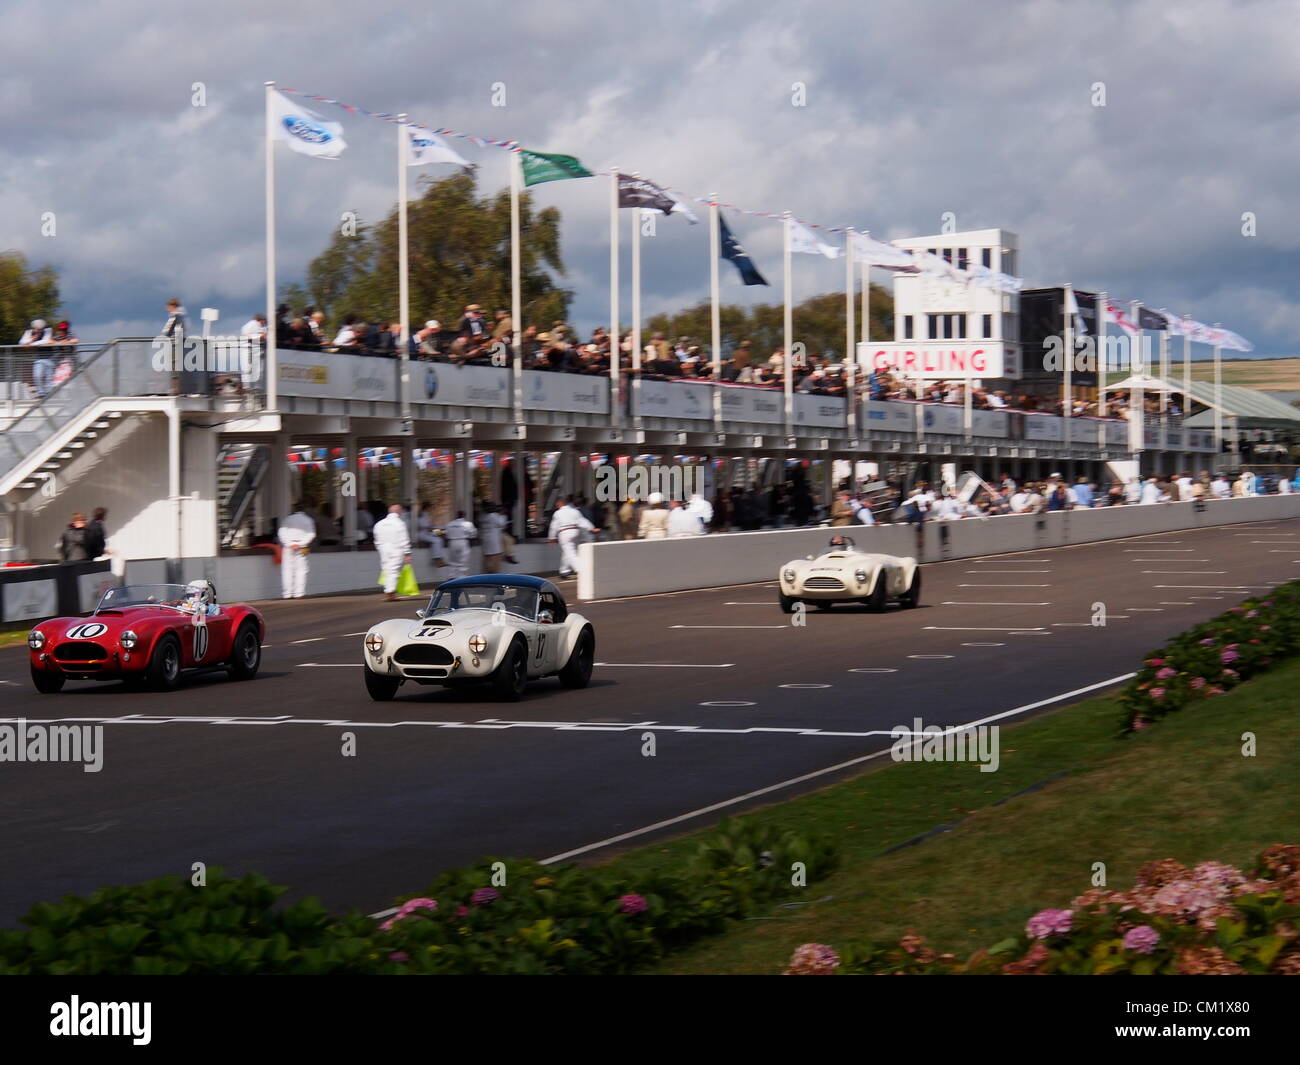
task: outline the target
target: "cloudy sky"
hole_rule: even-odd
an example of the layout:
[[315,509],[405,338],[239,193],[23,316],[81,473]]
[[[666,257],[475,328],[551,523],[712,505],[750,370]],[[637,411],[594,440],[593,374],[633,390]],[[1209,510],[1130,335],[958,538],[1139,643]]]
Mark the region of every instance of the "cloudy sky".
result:
[[[1073,283],[1225,325],[1255,342],[1258,355],[1295,353],[1300,323],[1300,215],[1293,206],[1300,153],[1300,20],[1294,3],[1169,0],[1164,3],[821,0],[807,3],[704,0],[626,5],[584,0],[461,3],[319,0],[302,8],[236,0],[170,6],[10,0],[0,18],[7,57],[0,74],[6,152],[0,162],[0,244],[61,269],[65,309],[84,341],[156,331],[167,296],[222,310],[221,326],[236,327],[263,301],[263,84],[266,80],[417,120],[576,155],[593,170],[614,165],[690,193],[832,226],[855,225],[885,239],[938,232],[944,211],[963,229],[1002,227],[1020,234],[1021,272],[1030,284]],[[280,281],[298,281],[346,209],[372,221],[389,211],[396,197],[394,127],[316,104],[323,116],[343,122],[350,149],[335,163],[278,151]],[[608,184],[600,178],[538,185],[538,200],[563,209],[567,285],[578,293],[571,317],[584,329],[608,319]],[[644,245],[645,314],[708,298],[708,231],[672,218]],[[732,214],[731,225],[773,287],[744,290],[724,263],[724,301],[780,300],[780,224]],[[796,298],[841,287],[842,266],[796,256]],[[456,142],[488,192],[507,183],[506,152]],[[1243,213],[1254,212],[1256,236],[1243,236]],[[42,236],[44,213],[54,212],[56,236]],[[493,105],[495,84],[504,85],[506,106]],[[806,106],[795,106],[795,83],[805,86]],[[191,103],[201,82],[207,105]]]

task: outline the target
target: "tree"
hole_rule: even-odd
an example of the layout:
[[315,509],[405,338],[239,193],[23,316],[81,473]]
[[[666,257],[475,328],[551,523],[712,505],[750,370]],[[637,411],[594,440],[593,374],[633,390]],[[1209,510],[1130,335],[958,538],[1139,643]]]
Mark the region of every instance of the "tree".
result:
[[[808,355],[830,355],[837,360],[845,348],[845,297],[843,293],[829,293],[808,298],[793,308],[793,340],[804,345]],[[723,357],[728,357],[740,340],[751,340],[756,356],[764,357],[784,344],[784,310],[782,304],[759,304],[748,311],[736,305],[721,305],[720,311]],[[690,336],[707,351],[711,341],[710,305],[706,302],[678,312],[654,315],[647,323],[645,333],[662,332],[666,337]],[[877,339],[893,339],[893,301],[891,292],[873,283],[870,302],[871,336]],[[855,305],[855,330],[861,330],[856,316],[860,311],[860,302]]]
[[24,253],[16,250],[0,252],[0,344],[16,344],[33,319],[43,318],[52,324],[59,314],[61,305],[57,271],[52,267],[31,268]]
[[[510,309],[510,201],[508,191],[479,199],[470,173],[425,182],[423,193],[408,205],[408,238],[411,328],[434,317],[453,327],[469,303],[481,304],[489,316],[496,308]],[[302,296],[322,310],[333,327],[348,313],[369,322],[394,321],[398,316],[398,221],[395,207],[383,221],[369,227],[358,224],[355,237],[336,232],[326,249],[310,263]],[[521,280],[524,324],[536,323],[544,328],[566,316],[573,292],[559,287],[550,273],[563,274],[559,230],[561,214],[555,207],[535,211],[532,195],[521,195]]]

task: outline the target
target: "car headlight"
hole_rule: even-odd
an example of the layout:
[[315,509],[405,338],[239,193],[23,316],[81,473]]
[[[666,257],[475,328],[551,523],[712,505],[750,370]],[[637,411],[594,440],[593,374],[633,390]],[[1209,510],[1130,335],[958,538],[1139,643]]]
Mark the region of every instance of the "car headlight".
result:
[[857,582],[862,583],[866,581],[869,575],[862,569],[856,570],[854,575]]
[[45,645],[46,639],[43,632],[37,630],[29,632],[28,639],[28,647],[34,650],[40,650]]
[[127,630],[121,633],[120,640],[121,646],[128,651],[134,649],[138,642],[138,637],[136,633],[130,630]]
[[796,570],[787,568],[784,572],[784,579],[788,582],[793,582],[796,578]]
[[378,633],[372,632],[367,634],[365,641],[366,648],[371,654],[376,655],[380,654],[384,645],[383,637]]
[[477,633],[470,636],[468,642],[468,647],[471,652],[476,655],[480,655],[487,649],[488,643],[486,637]]

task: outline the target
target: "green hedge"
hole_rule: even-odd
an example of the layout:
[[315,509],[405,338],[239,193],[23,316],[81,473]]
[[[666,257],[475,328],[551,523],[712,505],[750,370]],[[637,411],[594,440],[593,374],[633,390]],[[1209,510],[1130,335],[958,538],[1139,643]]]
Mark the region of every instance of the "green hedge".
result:
[[963,959],[930,949],[921,937],[910,933],[894,945],[849,943],[840,954],[825,944],[806,944],[794,951],[786,975],[918,975],[943,974],[1046,975],[1176,974],[1181,975],[1300,975],[1300,847],[1276,844],[1263,852],[1249,874],[1218,862],[1204,862],[1190,870],[1171,859],[1144,865],[1130,891],[1091,890],[1073,900],[1069,909],[1043,909],[1029,918],[1023,933]]
[[809,883],[827,876],[837,865],[836,849],[829,841],[779,833],[760,825],[728,821],[704,841],[681,875],[628,875],[613,867],[545,866],[529,861],[484,862],[438,877],[422,894],[405,899],[395,916],[381,923],[355,912],[335,918],[313,898],[286,907],[276,904],[286,890],[255,874],[232,880],[211,869],[204,887],[175,876],[35,906],[23,919],[26,929],[0,932],[0,974],[491,974],[611,974],[632,972],[779,899],[799,894],[790,869],[802,862]]
[[1121,694],[1125,731],[1140,731],[1159,718],[1195,702],[1220,695],[1253,676],[1300,652],[1300,581],[1291,581],[1262,596],[1252,598],[1174,638],[1164,647],[1145,656],[1143,668]]

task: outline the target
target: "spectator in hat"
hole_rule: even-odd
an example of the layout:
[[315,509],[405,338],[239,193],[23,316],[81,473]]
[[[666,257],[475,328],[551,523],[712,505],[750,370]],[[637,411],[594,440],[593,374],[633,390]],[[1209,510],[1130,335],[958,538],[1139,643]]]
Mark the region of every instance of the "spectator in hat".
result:
[[[53,371],[53,360],[48,353],[42,352],[33,361],[31,371],[33,388],[37,397],[44,397],[50,390]],[[21,337],[19,343],[23,347],[43,347],[49,344],[52,338],[52,330],[48,328],[45,319],[35,319]]]
[[467,306],[457,328],[458,336],[467,340],[487,336],[489,331],[487,322],[479,305],[475,303]]

